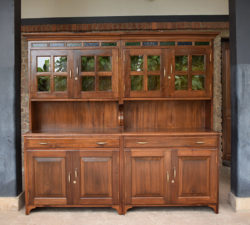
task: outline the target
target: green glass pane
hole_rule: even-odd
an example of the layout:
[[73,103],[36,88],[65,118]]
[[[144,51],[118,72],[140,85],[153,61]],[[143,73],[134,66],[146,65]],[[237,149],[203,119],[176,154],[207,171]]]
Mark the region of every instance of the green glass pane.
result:
[[102,41],[101,46],[117,46],[117,43],[115,42],[103,42]]
[[135,75],[137,76],[133,76],[129,77],[131,78],[131,91],[142,91],[143,89],[143,75]]
[[131,64],[131,71],[143,71],[143,57],[142,55],[138,55],[136,56],[130,56]]
[[83,76],[82,79],[82,91],[95,91],[95,77],[93,76]]
[[203,55],[193,55],[192,58],[192,71],[204,71],[205,69],[205,56]]
[[160,46],[175,46],[175,42],[160,42]]
[[48,92],[50,89],[50,76],[38,76],[37,79],[37,90],[40,92]]
[[195,42],[195,46],[206,46],[210,45],[210,42]]
[[195,75],[193,76],[192,77],[192,90],[204,90],[205,88],[205,76],[203,75]]
[[110,76],[100,76],[99,79],[99,90],[102,91],[111,91],[112,89],[112,77]]
[[67,57],[65,56],[61,56],[63,57],[54,57],[54,68],[55,72],[67,72]]
[[183,76],[175,75],[175,90],[187,90],[188,88],[188,76],[183,75],[185,76]]
[[95,71],[95,60],[94,56],[82,56],[81,59],[81,71],[84,72]]
[[175,56],[175,70],[178,71],[187,71],[188,69],[188,56]]
[[54,76],[54,90],[57,91],[66,91],[67,89],[67,77],[65,76]]
[[140,42],[127,42],[126,41],[125,46],[140,46]]
[[98,59],[98,71],[111,71],[112,69],[111,61],[111,57],[109,56],[99,56]]
[[148,76],[148,89],[149,91],[160,90],[160,75],[156,75],[158,76]]
[[147,56],[148,64],[148,71],[160,71],[160,56]]
[[50,57],[37,57],[37,72],[49,72],[50,70]]

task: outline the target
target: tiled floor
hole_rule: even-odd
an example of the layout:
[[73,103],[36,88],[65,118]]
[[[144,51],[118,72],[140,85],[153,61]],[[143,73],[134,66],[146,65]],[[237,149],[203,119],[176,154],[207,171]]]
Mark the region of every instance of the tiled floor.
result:
[[229,179],[230,173],[229,168],[223,167],[221,171],[220,180],[220,210],[219,214],[215,214],[210,208],[204,207],[188,207],[186,208],[182,207],[150,208],[136,208],[129,210],[125,216],[118,215],[114,209],[100,209],[78,208],[63,209],[59,208],[46,208],[33,210],[29,216],[25,215],[24,209],[18,212],[0,212],[0,225],[183,225],[250,225],[250,211],[244,212],[234,212],[227,201],[228,197],[227,197],[230,190]]

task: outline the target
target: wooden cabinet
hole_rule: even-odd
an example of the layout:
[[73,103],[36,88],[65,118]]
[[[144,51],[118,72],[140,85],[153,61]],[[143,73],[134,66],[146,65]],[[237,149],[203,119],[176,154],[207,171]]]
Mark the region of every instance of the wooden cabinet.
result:
[[208,149],[187,149],[183,150],[178,150],[174,151],[173,162],[173,175],[174,183],[172,184],[173,190],[173,199],[174,203],[181,204],[186,204],[187,202],[190,204],[208,204],[216,210],[214,211],[218,211],[216,204],[218,200],[218,178],[217,155],[217,151],[214,149],[206,150]]
[[30,74],[31,86],[31,98],[58,99],[77,99],[82,98],[87,99],[110,98],[118,98],[118,49],[114,49],[104,48],[106,49],[76,50],[72,49],[66,50],[51,50],[53,49],[40,50],[32,49],[30,58],[31,68]]
[[68,203],[69,197],[67,192],[68,188],[67,177],[67,172],[69,169],[70,164],[69,160],[69,156],[66,151],[55,152],[51,151],[29,151],[25,153],[26,163],[26,175],[27,173],[26,182],[26,212],[30,210],[35,205],[64,205]]
[[119,150],[103,149],[101,151],[95,150],[78,150],[74,151],[68,150],[61,150],[55,151],[52,149],[48,149],[44,150],[30,150],[25,153],[27,159],[26,164],[26,168],[28,176],[26,190],[26,211],[28,214],[30,210],[35,207],[40,207],[48,205],[55,206],[63,206],[63,207],[75,205],[109,206],[115,208],[119,211],[119,155]]
[[126,208],[129,208],[133,205],[163,205],[169,202],[169,185],[167,181],[169,178],[170,167],[171,161],[171,152],[159,149],[125,149],[125,202]]
[[171,148],[139,148],[125,149],[125,211],[133,206],[148,205],[187,205],[208,205],[218,213],[218,178],[217,155],[216,149],[186,148],[175,149]]
[[26,210],[27,215],[34,207],[111,207],[116,209],[119,214],[125,214],[128,208],[142,206],[208,206],[218,213],[218,164],[219,134],[213,131],[213,100],[212,96],[213,60],[213,39],[218,34],[209,32],[196,34],[192,33],[138,33],[118,32],[97,34],[92,33],[62,34],[31,34],[27,37],[29,42],[30,132],[24,135]]

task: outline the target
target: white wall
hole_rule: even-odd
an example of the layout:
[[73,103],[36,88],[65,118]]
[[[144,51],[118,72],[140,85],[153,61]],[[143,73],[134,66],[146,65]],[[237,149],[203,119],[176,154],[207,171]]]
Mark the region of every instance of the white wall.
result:
[[109,16],[125,16],[148,15],[229,15],[228,4],[228,0],[21,0],[22,8],[22,18],[34,18],[57,17],[86,17]]

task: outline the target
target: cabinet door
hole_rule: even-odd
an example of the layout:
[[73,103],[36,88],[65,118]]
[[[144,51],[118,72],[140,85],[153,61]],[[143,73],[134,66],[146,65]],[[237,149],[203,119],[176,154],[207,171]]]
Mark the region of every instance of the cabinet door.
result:
[[217,154],[217,150],[202,150],[194,149],[192,150],[179,150],[173,153],[173,170],[171,176],[172,182],[173,198],[174,202],[179,203],[187,204],[198,203],[216,203],[218,194],[218,177]]
[[28,151],[25,153],[27,157],[26,164],[27,162],[26,169],[27,167],[26,176],[26,190],[28,194],[28,205],[66,205],[68,200],[67,195],[67,168],[69,163],[66,151],[59,151],[55,152],[51,151]]
[[172,58],[171,69],[169,79],[171,80],[170,91],[170,95],[173,97],[212,97],[212,64],[211,60],[212,60],[211,50],[207,49],[200,49],[186,48],[184,49],[175,49],[172,53]]
[[126,149],[125,152],[125,205],[157,205],[166,204],[169,200],[169,177],[171,158],[171,152],[162,150],[152,149]]
[[81,151],[76,154],[73,161],[73,184],[74,180],[79,184],[74,186],[75,189],[71,190],[75,193],[75,204],[79,204],[102,205],[119,205],[119,150],[105,150],[101,150]]
[[72,59],[72,52],[68,50],[31,50],[31,56],[30,60],[31,64],[30,81],[31,79],[31,98],[69,98],[72,94],[72,67],[73,60]]
[[80,50],[74,52],[74,61],[75,65],[74,82],[75,91],[74,96],[76,98],[113,98],[118,97],[118,49],[101,49],[97,50]]
[[125,97],[160,97],[163,95],[163,91],[164,87],[163,83],[164,75],[163,77],[164,69],[163,63],[164,61],[162,51],[161,49],[126,49],[123,56],[125,61],[124,65],[125,85]]

